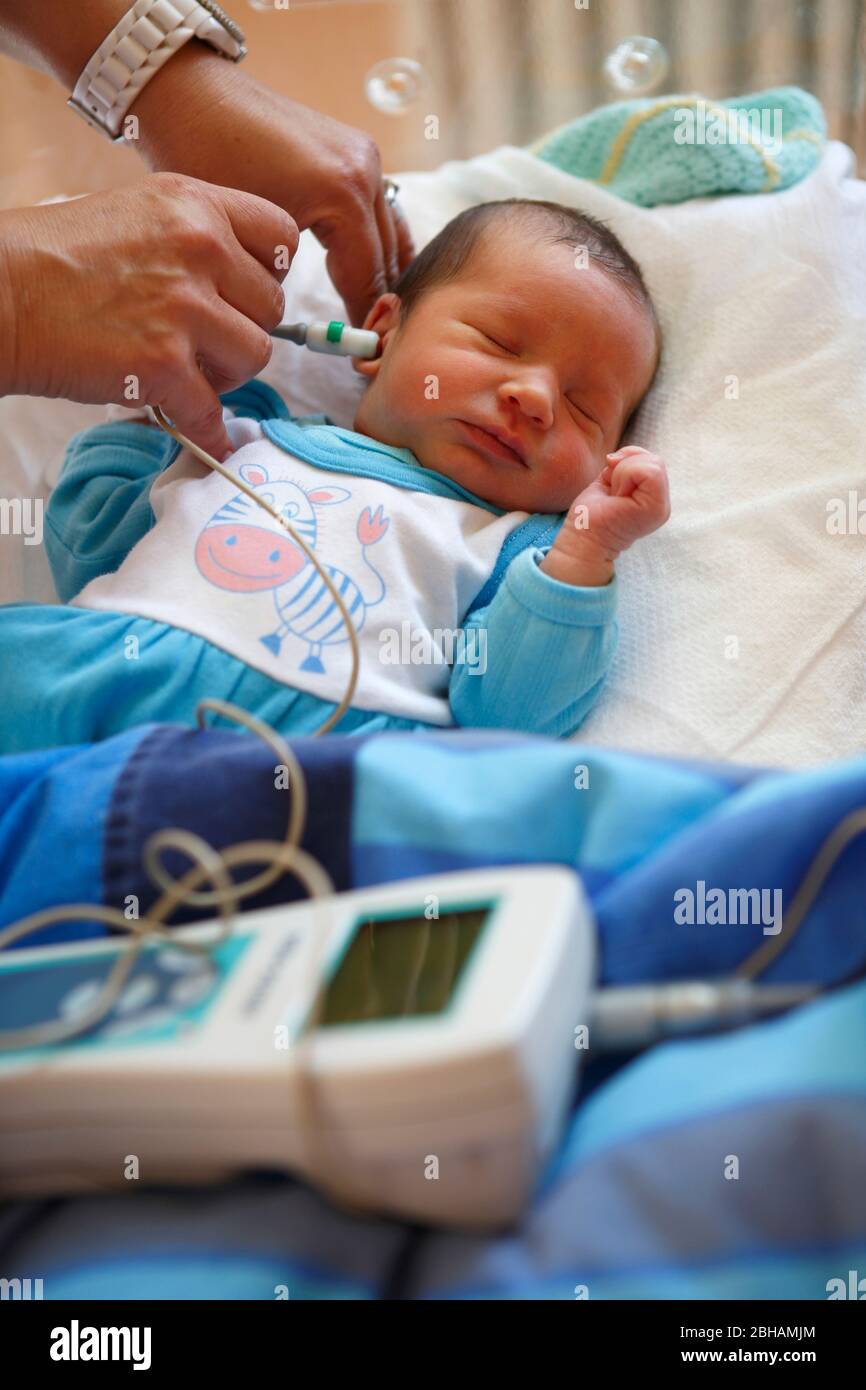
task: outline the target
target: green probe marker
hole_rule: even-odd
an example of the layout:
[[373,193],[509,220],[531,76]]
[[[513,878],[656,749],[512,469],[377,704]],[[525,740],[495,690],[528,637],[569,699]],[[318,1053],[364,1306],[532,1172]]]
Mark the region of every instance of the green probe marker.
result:
[[333,320],[329,322],[296,323],[289,325],[283,325],[271,331],[271,336],[289,341],[313,351],[332,355],[351,356],[368,359],[378,356],[380,345],[379,335],[372,331],[353,328],[340,321]]

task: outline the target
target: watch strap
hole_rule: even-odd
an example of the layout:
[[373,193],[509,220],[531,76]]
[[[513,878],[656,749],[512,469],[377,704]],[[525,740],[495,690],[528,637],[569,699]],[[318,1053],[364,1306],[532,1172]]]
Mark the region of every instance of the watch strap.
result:
[[86,64],[68,102],[89,124],[115,140],[123,139],[120,133],[123,118],[149,80],[185,43],[194,38],[201,39],[227,58],[238,61],[246,54],[243,33],[212,0],[136,0]]

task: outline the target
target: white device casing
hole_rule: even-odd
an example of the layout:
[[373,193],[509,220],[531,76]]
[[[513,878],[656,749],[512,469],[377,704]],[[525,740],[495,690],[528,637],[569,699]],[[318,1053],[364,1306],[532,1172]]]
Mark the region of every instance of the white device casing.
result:
[[[427,894],[438,894],[440,913],[497,903],[443,1013],[327,1026],[307,1035],[299,1051],[274,1046],[275,1027],[285,1025],[295,1037],[308,1011],[311,953],[316,951],[310,902],[243,915],[235,928],[256,938],[230,971],[205,1021],[177,1042],[122,1041],[0,1054],[0,1191],[14,1194],[69,1191],[123,1184],[123,1158],[134,1153],[144,1182],[202,1182],[261,1167],[300,1172],[344,1203],[418,1220],[478,1228],[500,1227],[518,1216],[561,1130],[581,1055],[574,1046],[574,1027],[587,1021],[594,970],[594,927],[577,877],[559,866],[454,873],[338,895],[314,908],[330,912],[325,969],[331,972],[360,921],[372,913],[418,910]],[[14,953],[16,969],[70,956],[69,946]],[[205,939],[213,926],[177,929],[191,939]],[[105,954],[105,941],[76,947],[78,954]],[[243,1014],[252,992],[261,998],[253,1017]],[[431,1157],[438,1161],[438,1178],[427,1175]]]

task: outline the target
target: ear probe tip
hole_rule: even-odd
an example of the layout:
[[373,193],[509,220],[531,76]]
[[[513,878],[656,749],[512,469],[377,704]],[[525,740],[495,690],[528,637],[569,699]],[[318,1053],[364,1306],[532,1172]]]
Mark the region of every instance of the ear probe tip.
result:
[[338,321],[282,325],[271,331],[271,336],[289,341],[313,351],[332,355],[349,356],[370,359],[378,355],[380,347],[379,335],[373,331],[354,328]]

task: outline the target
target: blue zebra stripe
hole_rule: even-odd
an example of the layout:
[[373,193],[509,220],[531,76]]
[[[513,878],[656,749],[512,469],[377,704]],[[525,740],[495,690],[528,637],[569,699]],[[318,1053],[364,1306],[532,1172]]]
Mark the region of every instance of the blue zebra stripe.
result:
[[[311,643],[327,643],[343,628],[342,618],[336,605],[319,574],[309,565],[297,576],[279,589],[278,609],[280,617],[290,631]],[[351,616],[361,607],[362,611],[357,627],[362,627],[365,603],[358,585],[348,576],[334,566],[324,565],[325,570],[343,599]]]

